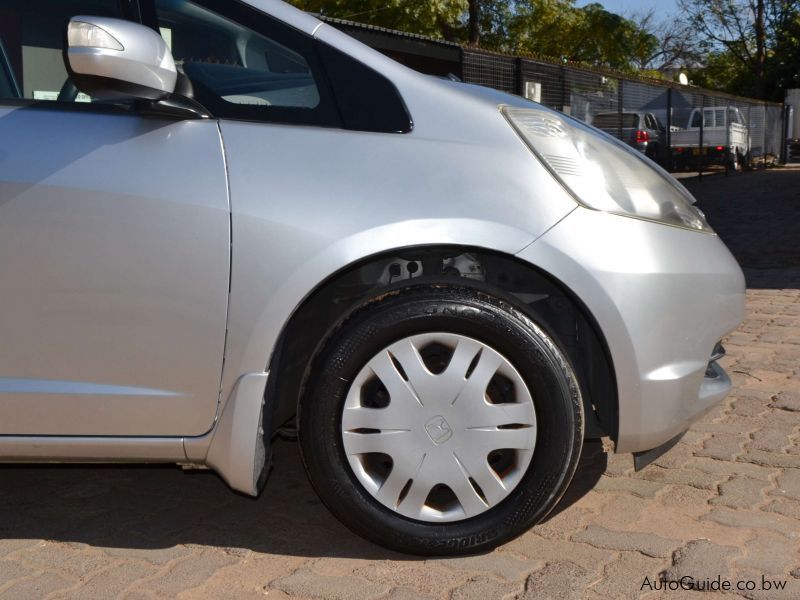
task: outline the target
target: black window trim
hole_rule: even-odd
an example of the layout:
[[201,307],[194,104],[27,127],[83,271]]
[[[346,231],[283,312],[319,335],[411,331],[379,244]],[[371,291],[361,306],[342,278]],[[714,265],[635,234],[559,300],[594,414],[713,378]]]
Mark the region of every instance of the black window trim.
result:
[[2,68],[4,74],[13,92],[17,94],[17,99],[22,99],[23,94],[10,63],[10,59],[4,47],[2,39],[0,39],[0,68]]

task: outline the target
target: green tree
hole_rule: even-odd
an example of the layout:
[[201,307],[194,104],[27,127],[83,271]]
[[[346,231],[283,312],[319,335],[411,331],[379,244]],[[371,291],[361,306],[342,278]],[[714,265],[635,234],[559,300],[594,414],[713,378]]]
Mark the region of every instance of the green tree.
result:
[[658,47],[658,39],[650,32],[641,28],[632,20],[606,10],[600,4],[594,3],[579,9],[579,16],[571,35],[573,43],[572,59],[629,71],[644,67]]
[[446,39],[474,46],[512,53],[544,55],[620,69],[631,70],[643,65],[658,43],[656,37],[631,20],[607,11],[599,3],[580,8],[575,7],[573,0],[294,0],[294,4],[307,11]]
[[704,58],[705,68],[693,73],[695,82],[718,82],[730,91],[762,98],[773,98],[782,96],[780,79],[788,77],[799,68],[797,47],[798,11],[800,7],[800,0],[681,0],[680,6],[684,13],[686,23],[696,31],[696,43]]
[[289,0],[291,4],[306,11],[327,16],[351,20],[389,28],[442,38],[452,41],[460,41],[463,28],[462,18],[468,9],[468,0]]

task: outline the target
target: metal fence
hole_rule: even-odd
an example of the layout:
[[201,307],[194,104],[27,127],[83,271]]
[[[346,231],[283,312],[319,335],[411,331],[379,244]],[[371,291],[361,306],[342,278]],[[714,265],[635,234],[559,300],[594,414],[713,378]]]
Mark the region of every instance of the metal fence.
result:
[[640,79],[573,65],[511,56],[467,48],[449,42],[339,19],[323,17],[329,23],[393,58],[419,71],[440,76],[453,74],[470,83],[480,84],[523,96],[597,126],[644,152],[667,168],[676,171],[742,168],[786,162],[789,146],[786,142],[788,121],[782,104],[770,103],[653,79]]
[[615,73],[467,49],[462,49],[462,78],[466,81],[521,95],[596,126],[644,152],[672,171],[689,170],[739,169],[785,162],[786,145],[783,105],[739,97],[696,87],[651,80],[628,78]]

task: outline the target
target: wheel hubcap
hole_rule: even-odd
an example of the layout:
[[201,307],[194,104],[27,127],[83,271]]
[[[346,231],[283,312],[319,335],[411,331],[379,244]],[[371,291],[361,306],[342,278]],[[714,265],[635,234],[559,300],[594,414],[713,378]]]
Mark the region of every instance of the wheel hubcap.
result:
[[385,506],[406,517],[427,522],[457,521],[477,515],[495,506],[511,493],[529,466],[536,440],[536,416],[530,391],[521,376],[508,360],[489,346],[469,337],[443,332],[411,336],[395,342],[368,361],[351,385],[344,406],[341,425],[344,449],[353,472],[366,490]]

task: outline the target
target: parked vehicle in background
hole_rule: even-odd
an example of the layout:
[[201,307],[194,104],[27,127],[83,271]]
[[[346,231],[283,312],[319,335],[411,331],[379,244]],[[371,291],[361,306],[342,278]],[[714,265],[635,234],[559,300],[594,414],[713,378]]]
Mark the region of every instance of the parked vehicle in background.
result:
[[[671,149],[674,170],[693,169],[699,168],[699,158],[703,155],[704,165],[723,165],[733,170],[739,170],[750,165],[751,149],[749,130],[739,109],[733,106],[721,107],[696,108],[691,111],[688,121],[684,127],[673,125],[670,132]],[[702,148],[701,145],[701,127],[702,129]]]
[[0,462],[175,462],[187,468],[212,468],[237,491],[257,496],[269,473],[271,440],[281,426],[296,427],[307,475],[327,508],[355,532],[395,550],[436,555],[480,552],[507,541],[544,519],[567,490],[586,438],[609,437],[642,468],[677,442],[692,422],[726,396],[732,383],[717,361],[725,354],[719,341],[738,326],[744,314],[745,277],[682,185],[638,152],[573,118],[511,94],[416,73],[294,7],[272,0],[4,0],[0,14],[5,66],[0,69],[0,340]]
[[590,120],[593,126],[621,140],[656,162],[662,163],[668,156],[666,145],[666,128],[654,114],[649,112],[641,112],[623,111],[598,113]]

